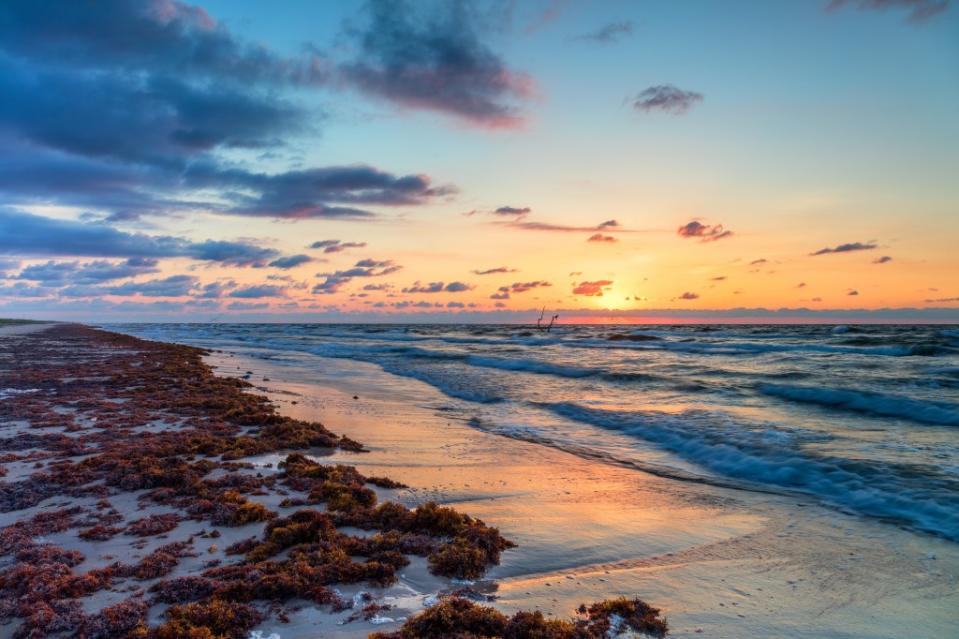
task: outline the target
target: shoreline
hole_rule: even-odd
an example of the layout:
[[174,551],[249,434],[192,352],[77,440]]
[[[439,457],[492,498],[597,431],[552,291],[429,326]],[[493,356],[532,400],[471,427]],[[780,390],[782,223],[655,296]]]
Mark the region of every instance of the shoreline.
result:
[[[384,615],[422,610],[424,595],[405,583],[407,576],[429,587],[434,600],[419,622],[427,628],[449,619],[430,620],[429,615],[457,614],[464,629],[479,614],[485,623],[562,630],[556,637],[599,637],[612,628],[641,628],[661,637],[666,627],[640,599],[605,602],[589,607],[575,624],[527,617],[509,619],[469,601],[488,598],[465,585],[484,574],[513,544],[480,520],[428,501],[411,509],[383,500],[404,485],[385,477],[360,474],[353,466],[318,463],[338,450],[353,458],[367,451],[349,436],[335,435],[319,423],[281,415],[244,380],[216,375],[200,358],[207,352],[193,347],[152,342],[77,325],[60,325],[49,330],[6,331],[0,342],[3,364],[0,370],[3,483],[0,487],[0,636],[19,637],[53,636],[150,638],[271,636],[278,630],[291,637],[344,628],[346,636],[363,636],[381,625],[404,622]],[[309,631],[298,635],[291,617],[308,618]],[[276,463],[256,464],[249,460],[276,454]]]
[[[208,358],[221,375],[253,370],[253,380],[286,414],[319,419],[335,428],[347,429],[372,450],[357,462],[362,471],[393,476],[421,489],[404,504],[428,498],[473,512],[519,543],[486,576],[499,597],[493,604],[505,612],[534,608],[560,616],[581,600],[637,592],[664,610],[670,621],[670,637],[889,637],[913,636],[934,638],[947,635],[954,621],[952,607],[959,604],[959,550],[955,543],[826,507],[810,496],[763,494],[654,476],[637,469],[607,464],[566,451],[481,430],[442,411],[447,398],[425,383],[392,375],[372,364],[279,351],[267,355],[254,346],[214,354]],[[571,559],[559,566],[547,566],[547,557]],[[528,478],[539,473],[543,478],[533,490]],[[606,548],[605,558],[590,553],[596,547]],[[483,474],[490,467],[496,468],[496,481]],[[423,470],[431,462],[442,470]]]
[[[270,398],[278,416],[299,423],[322,423],[349,436],[346,449],[325,447],[302,452],[323,465],[348,464],[367,478],[388,477],[410,488],[386,488],[365,484],[382,501],[389,499],[410,508],[434,501],[485,521],[519,546],[506,550],[483,576],[454,581],[432,574],[425,556],[412,556],[410,564],[395,568],[396,582],[387,587],[337,586],[333,594],[351,605],[390,605],[369,618],[338,624],[358,611],[351,607],[331,615],[330,608],[294,599],[270,612],[270,618],[255,627],[266,637],[364,637],[373,632],[392,632],[439,593],[459,592],[510,615],[522,610],[543,610],[547,620],[568,619],[578,605],[617,596],[642,596],[668,616],[671,637],[847,636],[852,637],[944,636],[950,626],[959,562],[956,546],[793,499],[673,481],[541,445],[480,431],[437,410],[443,399],[427,385],[395,377],[370,364],[318,358],[288,366],[239,352],[205,352],[203,360],[224,383]],[[148,556],[171,570],[149,581],[114,573],[112,583],[80,599],[86,620],[104,606],[120,605],[139,589],[147,599],[153,584],[213,570],[210,560],[229,566],[238,556],[223,553],[227,546],[261,534],[270,519],[237,526],[217,525],[215,538],[205,517],[180,520],[170,532],[140,538],[120,533],[104,541],[77,540],[78,527],[43,534],[44,541],[85,556],[72,570],[83,574],[112,563],[139,566]],[[243,499],[287,517],[303,506],[281,505],[292,490],[278,464],[288,459],[288,451],[262,450],[209,472],[209,478],[244,487]],[[106,527],[170,512],[172,502],[140,509],[148,490],[107,497],[125,520]],[[3,526],[27,513],[81,506],[103,517],[92,497],[56,494],[32,509],[0,513]],[[184,424],[136,417],[146,421],[127,433],[183,433]],[[20,481],[36,471],[28,461],[4,462],[5,482]],[[164,623],[164,604],[146,610],[145,622],[154,627]],[[191,538],[192,551],[174,550],[159,562],[158,550]],[[372,531],[340,525],[340,532],[366,540]],[[68,450],[67,463],[76,464],[96,453]],[[193,348],[155,343],[160,351],[199,353]],[[79,434],[103,430],[73,416]],[[132,338],[119,337],[118,356],[128,357]],[[102,393],[95,407],[123,406]],[[0,638],[13,635],[15,624],[0,625]],[[272,479],[273,486],[255,485],[258,476]],[[362,442],[369,452],[355,453],[355,441]],[[10,438],[10,424],[6,422],[0,437]],[[101,369],[102,353],[89,353]],[[371,593],[373,601],[363,602],[362,591]]]

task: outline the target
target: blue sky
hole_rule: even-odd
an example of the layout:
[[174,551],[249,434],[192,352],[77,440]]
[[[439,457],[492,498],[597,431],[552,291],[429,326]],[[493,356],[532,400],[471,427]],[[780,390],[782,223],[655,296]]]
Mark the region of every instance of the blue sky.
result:
[[[112,0],[95,4],[10,2],[0,10],[0,82],[9,98],[0,115],[0,231],[0,314],[72,318],[168,319],[233,315],[244,318],[521,318],[542,305],[585,317],[729,316],[731,309],[838,309],[881,318],[880,308],[919,308],[909,317],[959,320],[954,244],[959,235],[959,16],[949,0],[602,2],[200,2]],[[330,238],[359,245],[332,252],[307,247]],[[121,268],[130,259],[154,261],[134,272]],[[58,279],[28,279],[56,270]]]

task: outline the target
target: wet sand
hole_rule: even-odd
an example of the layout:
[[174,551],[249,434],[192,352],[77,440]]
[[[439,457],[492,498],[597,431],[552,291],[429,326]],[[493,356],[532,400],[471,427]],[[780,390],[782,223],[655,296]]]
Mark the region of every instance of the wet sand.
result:
[[[639,596],[664,609],[674,637],[926,637],[950,637],[959,621],[959,549],[956,544],[821,507],[812,499],[767,495],[666,479],[532,443],[481,432],[434,409],[443,399],[428,385],[390,375],[370,364],[327,359],[308,368],[273,364],[241,355],[218,353],[208,360],[224,375],[252,371],[252,382],[275,401],[283,414],[320,421],[365,443],[372,451],[355,462],[362,472],[390,476],[412,486],[396,497],[410,505],[434,499],[484,519],[517,543],[476,587],[497,597],[493,605],[507,612],[533,608],[565,618],[578,604],[617,595]],[[283,637],[304,636],[319,618],[304,613],[281,633]],[[400,584],[420,594],[436,586],[409,575]],[[331,636],[363,636],[353,628],[342,627]],[[329,461],[344,459],[338,452]]]
[[[471,587],[471,595],[506,612],[534,609],[566,619],[578,605],[615,596],[641,597],[664,611],[674,637],[947,637],[954,631],[959,600],[959,552],[956,544],[843,514],[801,498],[754,493],[668,479],[529,442],[483,432],[442,412],[443,396],[425,384],[389,375],[371,364],[314,358],[300,365],[276,364],[237,353],[214,353],[205,358],[221,375],[245,378],[274,402],[280,415],[319,423],[365,444],[369,451],[360,455],[337,448],[311,449],[316,462],[353,464],[366,476],[385,476],[408,484],[409,489],[374,489],[379,497],[414,506],[434,499],[492,524],[519,546],[503,553],[501,562],[473,583],[431,575],[424,557],[413,557],[393,586],[379,588],[360,583],[336,587],[338,598],[360,601],[363,592],[390,609],[371,619],[350,620],[357,608],[335,611],[305,600],[291,600],[258,627],[264,637],[364,637],[371,631],[390,631],[441,594]],[[78,574],[116,562],[135,566],[167,543],[188,542],[189,552],[161,577],[122,579],[79,600],[88,616],[146,593],[157,581],[199,574],[215,562],[237,562],[223,551],[232,543],[263,534],[265,521],[216,528],[218,536],[212,539],[207,521],[184,519],[171,533],[135,538],[121,533],[105,541],[79,539],[75,527],[49,532],[32,540],[84,555],[73,570]],[[244,495],[284,517],[298,509],[285,503],[280,463],[288,452],[279,450],[237,460],[254,464],[249,468],[216,468],[207,479],[235,472],[263,478],[260,488]],[[78,507],[93,517],[101,496],[54,494],[29,506],[0,514],[0,526],[8,526],[34,515]],[[147,499],[146,490],[111,493],[111,506],[125,525],[146,516],[179,512],[176,507]],[[67,405],[56,410],[73,417],[72,432],[50,424],[40,429],[46,434],[95,436],[108,432]],[[38,473],[27,446],[3,463],[8,485]],[[186,427],[180,421],[140,417],[130,434],[176,434]],[[41,325],[2,326],[1,340],[22,339],[45,328]],[[1,424],[9,442],[34,431],[15,421]],[[153,603],[146,614],[151,625],[162,623],[165,607]],[[57,383],[100,384],[79,372]],[[0,625],[0,638],[14,635],[17,622]],[[72,465],[89,456],[91,452],[58,458]],[[342,528],[341,532],[365,538],[369,531]]]

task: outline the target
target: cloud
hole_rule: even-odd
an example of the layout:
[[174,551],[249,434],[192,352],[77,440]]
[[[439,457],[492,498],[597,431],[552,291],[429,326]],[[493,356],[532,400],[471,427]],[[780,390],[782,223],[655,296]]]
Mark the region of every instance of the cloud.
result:
[[717,276],[710,279],[713,281],[725,281],[727,278],[727,276]]
[[948,303],[959,302],[959,297],[950,297],[946,298],[925,299],[925,303]]
[[284,296],[286,292],[286,288],[281,286],[261,284],[263,285],[254,285],[238,288],[227,295],[232,298],[254,299],[268,297],[280,297]]
[[498,267],[482,270],[473,270],[472,272],[477,275],[505,274],[506,273],[516,272],[519,269],[504,267]]
[[753,260],[748,264],[755,266],[766,264],[768,260],[764,258],[760,258],[758,259]]
[[226,309],[232,311],[241,311],[262,310],[269,307],[269,303],[263,302],[247,302],[238,301],[230,303],[226,307]]
[[[193,167],[185,173],[187,183],[197,188],[215,187],[222,188],[236,188],[254,192],[252,196],[232,194],[233,204],[222,208],[219,212],[240,215],[251,215],[298,219],[315,218],[369,219],[375,217],[373,213],[354,205],[382,205],[393,206],[425,204],[438,197],[449,195],[456,190],[449,186],[432,187],[429,176],[421,175],[397,176],[366,165],[354,165],[289,171],[278,174],[258,174],[236,169],[221,169],[214,167]],[[347,206],[331,206],[326,202],[335,202]]]
[[301,254],[278,258],[270,262],[267,266],[283,269],[290,269],[312,261],[314,260],[310,256]]
[[590,232],[595,231],[622,232],[634,232],[624,228],[615,220],[607,220],[595,226],[577,226],[535,222],[526,222],[518,219],[510,221],[501,221],[493,222],[493,224],[515,228],[521,230],[553,232]]
[[[6,61],[0,80],[0,92],[17,98],[0,104],[0,126],[36,144],[82,156],[118,160],[169,168],[182,167],[186,157],[217,148],[262,148],[278,145],[281,136],[302,130],[305,114],[282,100],[222,86],[193,86],[174,79],[113,73],[86,74],[73,70],[38,70],[28,65]],[[62,116],[63,103],[70,103],[71,116],[68,123]],[[82,121],[84,126],[70,125]]]
[[506,216],[513,216],[522,217],[527,215],[532,212],[530,207],[522,207],[502,206],[492,211],[492,214]]
[[157,279],[144,282],[129,282],[117,286],[95,289],[99,292],[94,294],[105,293],[110,295],[123,296],[141,295],[147,297],[180,297],[189,295],[197,285],[197,278],[187,275],[176,275],[161,279]]
[[43,4],[16,0],[3,4],[0,14],[0,37],[6,49],[20,56],[33,58],[47,63],[69,65],[85,68],[120,68],[131,73],[147,68],[152,71],[207,79],[223,79],[246,84],[313,84],[323,80],[322,68],[315,56],[309,55],[299,59],[284,58],[257,44],[249,44],[238,39],[201,8],[172,0],[141,2],[137,0],[103,0],[93,3],[77,3],[70,0],[53,1]]
[[523,293],[537,288],[553,286],[547,281],[529,281],[527,282],[515,282],[509,286],[509,290],[513,293]]
[[510,285],[499,287],[498,291],[490,296],[490,299],[501,300],[510,299],[511,293],[520,294],[539,288],[553,286],[549,281],[528,281],[526,282],[515,282]]
[[894,259],[890,256],[882,256],[872,261],[875,264],[882,264],[887,263],[892,261]]
[[587,240],[587,242],[613,243],[618,241],[617,238],[608,235],[604,235],[600,233],[597,233],[590,236]]
[[434,282],[422,285],[417,281],[412,286],[401,289],[403,293],[438,293],[443,291],[444,282]]
[[594,296],[602,296],[605,289],[611,286],[615,282],[608,280],[599,280],[597,281],[585,281],[575,285],[571,292],[575,295]]
[[638,94],[632,101],[633,109],[649,112],[657,110],[676,115],[685,114],[690,108],[704,99],[702,94],[691,91],[685,91],[671,85],[659,85],[649,87]]
[[847,243],[832,247],[823,248],[810,254],[810,255],[815,256],[827,254],[853,252],[857,251],[870,250],[877,248],[877,244],[870,242],[867,243],[857,242]]
[[350,248],[362,248],[367,246],[367,242],[342,242],[339,240],[320,240],[312,243],[308,248],[315,249],[322,249],[324,253],[334,253],[341,252]]
[[199,295],[200,298],[209,299],[216,299],[224,296],[227,291],[235,287],[236,283],[231,280],[219,282],[213,282],[202,286]]
[[694,220],[678,228],[677,233],[680,237],[687,238],[698,238],[703,242],[708,242],[715,241],[732,236],[734,232],[724,229],[722,225],[705,225],[698,221]]
[[372,0],[369,4],[369,21],[364,29],[350,32],[360,51],[355,59],[338,67],[338,71],[344,82],[367,94],[383,98],[405,107],[431,110],[451,115],[471,124],[492,127],[517,127],[524,121],[516,104],[528,98],[531,92],[529,78],[508,68],[503,61],[480,37],[478,24],[470,5],[462,2],[441,2],[430,7],[430,11],[417,11],[418,6],[399,0]]
[[694,300],[700,297],[698,294],[691,292],[685,292],[679,296],[679,299],[684,300]]
[[337,292],[354,278],[379,277],[398,272],[402,267],[391,260],[376,260],[367,258],[359,261],[352,268],[319,275],[326,279],[312,288],[312,294],[332,294]]
[[859,294],[860,293],[856,290],[851,290],[846,294],[849,296],[858,296]]
[[[296,57],[279,56],[261,45],[243,42],[199,8],[172,0],[107,0],[90,4],[54,0],[41,8],[34,3],[18,1],[0,4],[0,118],[0,130],[7,152],[0,160],[0,190],[11,203],[45,202],[80,207],[115,221],[187,211],[297,219],[302,218],[369,219],[375,216],[365,205],[419,205],[452,194],[452,186],[434,187],[425,175],[398,176],[363,165],[344,167],[311,167],[268,174],[251,171],[221,153],[238,149],[269,150],[284,146],[289,137],[312,133],[320,114],[291,102],[287,96],[302,87],[329,87],[333,64],[312,52]],[[63,118],[64,104],[69,105],[70,118]]]
[[45,217],[0,207],[0,254],[24,256],[46,256],[111,257],[146,258],[185,257],[203,261],[214,261],[233,266],[264,266],[268,260],[278,257],[278,251],[247,243],[209,240],[197,242],[171,236],[157,236],[119,231],[105,224],[93,224]]
[[877,10],[898,9],[908,11],[908,19],[913,22],[922,22],[944,13],[950,5],[950,0],[831,0],[826,9],[830,11],[837,10],[845,6],[855,4],[859,10]]
[[34,298],[37,297],[47,297],[55,294],[57,289],[45,287],[28,285],[24,282],[16,282],[10,285],[0,286],[0,297]]
[[433,282],[426,284],[422,284],[418,281],[411,286],[402,289],[402,293],[419,293],[462,292],[472,290],[474,286],[466,283],[457,281],[446,284],[442,282]]
[[94,284],[107,281],[158,272],[157,259],[147,258],[131,258],[122,262],[115,262],[104,260],[83,263],[79,262],[60,262],[50,261],[25,267],[15,278],[19,279],[40,282],[48,286],[60,286],[70,284]]
[[619,21],[609,23],[594,31],[577,36],[573,39],[603,44],[609,44],[633,35],[634,27],[632,21]]
[[469,217],[481,214],[504,217],[513,217],[518,220],[526,216],[532,212],[531,207],[516,207],[508,206],[501,206],[492,210],[482,210],[474,209],[464,214]]

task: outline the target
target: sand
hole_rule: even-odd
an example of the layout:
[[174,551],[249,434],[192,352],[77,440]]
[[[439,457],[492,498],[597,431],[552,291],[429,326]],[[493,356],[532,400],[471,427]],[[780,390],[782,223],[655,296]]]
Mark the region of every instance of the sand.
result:
[[[232,354],[215,354],[209,360],[222,375],[253,371],[252,381],[278,404],[281,413],[317,420],[366,444],[373,451],[357,460],[339,452],[329,460],[354,462],[362,472],[390,476],[412,486],[397,497],[410,505],[433,498],[486,520],[519,544],[475,587],[496,594],[495,606],[506,612],[536,608],[563,618],[578,604],[617,595],[639,596],[665,610],[674,637],[884,637],[946,637],[955,631],[959,606],[959,549],[956,544],[840,513],[809,500],[758,494],[666,479],[581,457],[536,444],[482,432],[435,410],[444,400],[432,386],[387,374],[373,365],[341,360],[325,360],[325,366],[300,369]],[[364,636],[360,628],[331,628],[318,616],[305,611],[279,632],[283,638],[309,636],[310,629],[324,628],[324,636]],[[422,594],[435,586],[409,575],[402,585]]]
[[[959,604],[959,554],[958,545],[826,509],[812,500],[752,493],[663,478],[529,442],[480,431],[443,413],[444,398],[430,386],[388,374],[372,365],[342,360],[315,360],[310,367],[283,366],[233,353],[215,353],[206,358],[221,375],[246,376],[277,405],[281,415],[322,422],[333,431],[363,442],[371,451],[362,455],[336,450],[315,459],[323,463],[348,463],[366,474],[390,477],[410,485],[404,490],[377,489],[378,496],[414,506],[433,499],[485,520],[519,545],[472,585],[431,575],[423,558],[415,558],[391,588],[351,586],[338,589],[347,600],[366,593],[393,608],[368,621],[347,621],[353,610],[333,614],[308,602],[292,602],[288,624],[271,618],[259,628],[263,637],[364,637],[373,630],[391,630],[443,593],[470,586],[478,596],[507,613],[534,608],[564,619],[580,604],[620,595],[638,596],[663,609],[674,637],[947,637],[954,631]],[[123,534],[103,542],[77,540],[74,530],[52,534],[41,540],[84,553],[81,572],[109,561],[136,562],[163,544],[190,538],[196,557],[184,557],[168,578],[198,573],[209,560],[235,561],[222,553],[228,544],[262,532],[263,523],[218,528],[222,536],[214,540],[196,536],[210,526],[186,520],[168,535],[137,540]],[[145,580],[98,592],[82,600],[85,612],[92,613],[129,597],[131,590],[147,588],[158,580]],[[94,498],[53,496],[26,510],[0,514],[1,527],[38,512],[75,505],[93,507]],[[110,498],[127,520],[171,510],[138,500],[138,492]],[[251,457],[255,472],[270,475],[285,452]],[[43,329],[43,325],[0,326],[0,339],[13,339]],[[284,516],[296,509],[279,507],[281,495],[269,490],[255,499]],[[7,463],[7,483],[30,475],[29,463]],[[142,431],[163,432],[178,428],[176,423],[157,421],[138,426]],[[2,424],[4,437],[26,432],[19,423]],[[148,618],[161,622],[163,607],[153,606]],[[0,626],[0,637],[10,637],[17,625]]]
[[4,323],[0,324],[0,337],[24,335],[39,332],[48,329],[56,325],[53,323],[39,323],[30,322],[26,323],[14,323],[8,324]]

